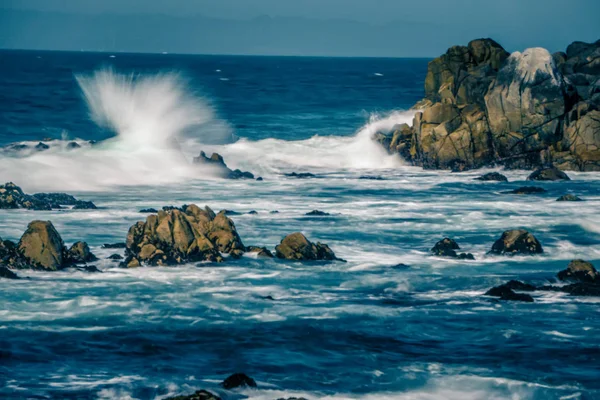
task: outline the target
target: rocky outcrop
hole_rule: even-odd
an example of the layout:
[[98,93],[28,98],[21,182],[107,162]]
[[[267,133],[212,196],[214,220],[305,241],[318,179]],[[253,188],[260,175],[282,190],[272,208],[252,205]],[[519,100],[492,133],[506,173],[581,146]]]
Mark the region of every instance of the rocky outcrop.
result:
[[77,242],[67,250],[61,237],[50,221],[32,221],[25,232],[22,236],[17,244],[7,240],[4,241],[0,240],[0,264],[9,268],[16,269],[23,269],[27,268],[54,271],[75,265],[92,261],[97,259],[90,251],[88,245],[84,242]]
[[70,195],[63,193],[40,193],[32,195],[25,194],[21,188],[11,182],[0,186],[0,209],[17,209],[21,208],[33,210],[47,210],[64,208],[62,206],[73,206],[73,209],[96,209],[97,207],[90,201],[81,201]]
[[0,265],[0,278],[7,279],[20,279],[17,274],[10,270],[8,267]]
[[566,201],[582,201],[584,200],[575,195],[571,194],[568,194],[561,196],[555,201],[561,201],[559,202]]
[[[255,178],[253,174],[247,171],[242,171],[238,169],[232,170],[227,166],[222,156],[217,153],[213,153],[210,158],[206,156],[205,152],[202,150],[199,156],[193,158],[193,163],[197,165],[201,165],[208,166],[214,169],[218,175],[224,178],[231,179],[253,179]],[[263,180],[260,177],[256,180]]]
[[534,291],[536,288],[532,285],[522,283],[518,281],[512,280],[507,283],[493,288],[487,291],[485,295],[499,298],[506,301],[511,301],[534,302],[534,300],[532,296],[528,294],[515,292],[515,291]]
[[317,242],[316,244],[311,242],[300,232],[296,232],[285,237],[275,249],[277,258],[292,260],[338,260],[333,251],[325,244]]
[[243,373],[235,373],[224,380],[221,384],[222,388],[229,390],[237,388],[252,387],[256,388],[257,385],[254,379]]
[[537,169],[527,177],[527,181],[557,181],[566,180],[566,181],[570,180],[567,174],[557,168],[553,166],[548,167],[544,167]]
[[509,230],[504,232],[500,238],[493,245],[490,253],[495,254],[511,255],[520,254],[539,254],[544,252],[541,244],[534,235],[523,229],[519,229],[517,230]]
[[425,98],[414,106],[415,114],[412,126],[400,125],[387,132],[379,132],[375,138],[392,153],[397,153],[411,163],[425,168],[462,170],[503,164],[507,168],[536,168],[553,162],[560,170],[600,171],[600,41],[590,44],[578,42],[569,46],[566,53],[551,55],[546,49],[534,48],[509,54],[497,43],[490,39],[477,39],[464,46],[455,46],[429,63],[425,84]]
[[459,245],[452,239],[448,238],[444,238],[436,243],[432,249],[430,250],[432,254],[439,256],[452,258],[473,260],[476,258],[470,253],[462,253],[458,254],[456,250],[460,250]]
[[126,251],[127,257],[122,266],[135,267],[143,264],[152,265],[175,265],[189,262],[208,261],[222,261],[221,252],[229,254],[233,257],[238,257],[242,255],[245,249],[233,223],[223,212],[216,214],[208,207],[200,209],[197,205],[186,205],[181,208],[170,208],[148,216],[145,222],[138,222],[129,229],[126,242]]

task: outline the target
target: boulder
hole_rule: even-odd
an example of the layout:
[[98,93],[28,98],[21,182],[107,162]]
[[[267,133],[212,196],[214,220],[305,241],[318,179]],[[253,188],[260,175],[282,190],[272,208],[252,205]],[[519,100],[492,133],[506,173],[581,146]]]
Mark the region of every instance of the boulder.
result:
[[528,176],[527,181],[549,181],[570,180],[567,174],[557,168],[553,166],[548,167],[544,167],[537,169],[532,173]]
[[62,239],[50,221],[38,221],[32,221],[18,243],[18,251],[33,268],[36,268],[54,271],[64,267],[65,256],[65,247]]
[[[534,299],[530,295],[522,293],[518,293],[513,290],[522,290],[530,291],[536,289],[532,286],[523,284],[517,281],[512,281],[507,284],[501,285],[493,288],[486,292],[485,295],[494,297],[498,297],[502,300],[511,301],[534,302]],[[525,290],[520,288],[525,287]],[[516,286],[515,289],[512,288]]]
[[570,262],[566,269],[559,272],[557,276],[559,280],[564,281],[573,281],[593,283],[600,283],[600,275],[593,265],[586,261],[579,259]]
[[314,210],[305,214],[307,216],[330,216],[330,214],[326,212],[318,210]]
[[256,382],[250,377],[243,373],[235,373],[224,380],[221,384],[222,388],[229,390],[239,388],[251,387],[256,388],[257,386]]
[[216,214],[208,207],[202,208],[192,205],[160,211],[155,215],[148,216],[145,222],[138,222],[129,229],[126,244],[126,251],[127,257],[122,264],[128,267],[134,267],[139,266],[143,263],[150,265],[172,265],[190,262],[207,261],[223,261],[220,252],[227,253],[234,257],[238,257],[242,255],[245,249],[233,223],[223,212]]
[[436,243],[430,251],[435,255],[445,257],[449,257],[453,258],[475,260],[474,256],[470,253],[458,253],[455,251],[460,249],[459,245],[452,239],[448,238],[444,238]]
[[476,178],[474,178],[475,180],[484,181],[493,181],[504,182],[508,182],[508,180],[506,176],[497,172],[490,172]]
[[98,258],[93,254],[91,252],[87,243],[80,241],[73,244],[69,249],[67,254],[69,262],[75,264],[91,262],[98,260]]
[[522,229],[518,229],[516,230],[509,230],[504,232],[500,238],[493,245],[491,251],[492,254],[502,254],[506,255],[525,254],[539,254],[544,252],[541,244],[534,235],[527,231]]
[[557,198],[556,202],[557,201],[582,201],[584,200],[575,195],[571,194],[567,194]]
[[311,242],[300,232],[296,232],[285,237],[275,249],[277,258],[292,260],[338,260],[334,253],[326,244],[322,244],[318,242],[315,244]]

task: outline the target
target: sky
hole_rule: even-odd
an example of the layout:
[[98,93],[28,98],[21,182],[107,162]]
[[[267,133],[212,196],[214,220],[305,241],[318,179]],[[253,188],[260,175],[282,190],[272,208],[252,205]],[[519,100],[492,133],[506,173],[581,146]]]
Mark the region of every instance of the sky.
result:
[[0,47],[13,49],[74,50],[225,54],[348,56],[435,57],[451,45],[464,44],[475,38],[492,37],[510,51],[536,46],[545,47],[552,51],[564,50],[574,40],[593,41],[600,39],[600,0],[448,0],[196,0],[0,0]]

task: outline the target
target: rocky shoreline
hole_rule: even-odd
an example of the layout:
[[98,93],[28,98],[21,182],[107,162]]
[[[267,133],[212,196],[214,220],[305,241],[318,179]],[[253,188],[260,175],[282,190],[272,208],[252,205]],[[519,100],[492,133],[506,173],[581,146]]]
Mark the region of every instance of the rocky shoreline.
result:
[[540,47],[510,54],[492,39],[472,40],[467,46],[455,46],[429,63],[425,84],[425,98],[414,106],[415,114],[412,126],[405,124],[395,126],[390,132],[381,132],[375,137],[390,153],[399,154],[410,164],[428,169],[448,169],[459,171],[490,166],[502,166],[508,169],[531,169],[553,164],[561,170],[600,171],[600,40],[594,43],[574,42],[563,52],[552,54]]

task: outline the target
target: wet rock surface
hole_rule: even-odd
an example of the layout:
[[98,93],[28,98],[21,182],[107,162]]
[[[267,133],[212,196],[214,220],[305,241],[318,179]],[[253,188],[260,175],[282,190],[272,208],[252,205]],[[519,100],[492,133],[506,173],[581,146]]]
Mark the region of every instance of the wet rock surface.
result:
[[[217,153],[213,153],[211,157],[207,157],[206,153],[202,151],[199,156],[193,159],[193,163],[197,165],[203,165],[212,167],[221,177],[229,179],[255,179],[255,176],[251,172],[238,170],[240,169],[233,170],[228,167],[221,155]],[[263,180],[261,178],[256,180]]]
[[493,245],[490,253],[495,254],[511,255],[520,254],[540,254],[544,252],[541,244],[534,235],[527,231],[522,229],[517,229],[515,230],[509,230],[504,232],[500,238]]
[[532,181],[553,181],[570,180],[567,174],[557,168],[553,166],[545,167],[537,169],[532,173],[528,176],[527,180]]
[[300,232],[296,232],[285,237],[275,249],[277,258],[292,260],[310,260],[314,261],[319,260],[338,260],[338,259],[332,250],[325,244],[317,242],[316,244],[311,242]]
[[460,250],[459,245],[452,239],[448,238],[444,238],[436,243],[430,251],[433,254],[438,256],[454,258],[461,259],[473,260],[476,258],[470,253],[459,253],[455,250]]
[[534,194],[538,194],[545,193],[548,191],[545,189],[540,187],[528,186],[523,186],[525,187],[520,187],[511,191],[506,192],[504,193],[511,194],[525,195]]
[[500,173],[496,172],[490,172],[492,173],[487,173],[479,177],[473,179],[483,181],[486,181],[509,182],[506,176]]
[[60,209],[64,206],[73,206],[73,209],[96,209],[94,202],[78,200],[74,197],[65,193],[39,193],[31,195],[25,194],[21,188],[12,182],[0,185],[0,209],[17,209],[21,208],[33,210],[43,210]]
[[556,202],[557,201],[561,201],[559,202],[566,201],[582,201],[584,200],[575,195],[571,194],[567,194],[557,198]]

